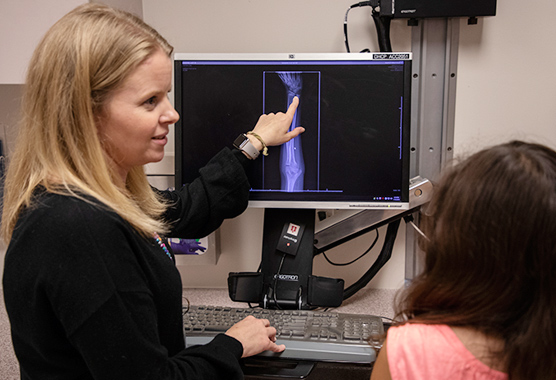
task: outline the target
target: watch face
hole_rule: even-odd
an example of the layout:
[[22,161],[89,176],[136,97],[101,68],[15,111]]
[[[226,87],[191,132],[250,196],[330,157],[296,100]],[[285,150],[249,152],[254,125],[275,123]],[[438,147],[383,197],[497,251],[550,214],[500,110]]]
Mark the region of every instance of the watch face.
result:
[[233,144],[236,148],[241,149],[243,144],[245,143],[246,139],[248,139],[246,135],[245,134],[241,134],[234,140]]

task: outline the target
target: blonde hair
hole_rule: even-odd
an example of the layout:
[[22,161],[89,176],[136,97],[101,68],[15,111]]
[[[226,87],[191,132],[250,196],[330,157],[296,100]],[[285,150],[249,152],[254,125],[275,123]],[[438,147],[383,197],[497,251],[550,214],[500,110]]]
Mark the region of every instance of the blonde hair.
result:
[[135,68],[156,51],[161,50],[170,57],[174,49],[156,31],[134,15],[99,4],[83,4],[61,18],[46,34],[36,49],[30,62],[22,105],[23,113],[19,128],[19,134],[14,153],[10,160],[6,177],[1,232],[4,241],[9,241],[22,208],[32,206],[33,192],[40,185],[50,192],[81,197],[92,196],[126,220],[144,236],[152,236],[154,231],[165,232],[168,227],[159,219],[167,206],[150,187],[142,166],[132,169],[128,175],[125,189],[118,187],[113,180],[117,177],[107,163],[104,149],[97,133],[96,120],[109,96]]

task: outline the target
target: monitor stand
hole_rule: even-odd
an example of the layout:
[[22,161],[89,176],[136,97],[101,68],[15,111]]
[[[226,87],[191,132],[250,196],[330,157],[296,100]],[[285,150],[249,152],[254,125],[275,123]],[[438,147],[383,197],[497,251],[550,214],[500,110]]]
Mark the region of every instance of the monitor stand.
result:
[[260,272],[248,272],[230,273],[228,279],[228,286],[230,298],[234,301],[241,302],[258,303],[261,307],[269,309],[311,309],[317,307],[336,307],[341,305],[343,298],[344,282],[340,279],[312,276],[314,249],[315,209],[266,209],[264,219],[262,256]]
[[[263,275],[263,298],[261,306],[265,308],[281,309],[308,309],[308,288],[309,278],[312,274],[314,242],[315,210],[311,209],[266,209],[264,219],[263,240],[261,270]],[[289,234],[288,229],[295,229],[294,233]]]

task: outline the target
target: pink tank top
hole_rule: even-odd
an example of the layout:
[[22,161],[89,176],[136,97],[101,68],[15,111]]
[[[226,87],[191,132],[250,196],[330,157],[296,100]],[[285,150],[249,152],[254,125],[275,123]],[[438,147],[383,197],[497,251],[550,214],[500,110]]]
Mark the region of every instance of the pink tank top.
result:
[[388,330],[387,343],[387,356],[392,380],[508,380],[507,374],[490,368],[475,357],[463,344],[449,326],[441,325],[407,324],[397,327],[393,327]]

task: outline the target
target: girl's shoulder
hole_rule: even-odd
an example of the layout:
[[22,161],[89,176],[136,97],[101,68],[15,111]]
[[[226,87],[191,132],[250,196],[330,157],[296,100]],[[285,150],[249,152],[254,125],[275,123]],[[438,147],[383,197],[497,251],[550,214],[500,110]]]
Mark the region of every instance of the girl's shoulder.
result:
[[476,358],[481,362],[491,368],[500,371],[505,371],[505,366],[496,357],[496,353],[503,352],[504,348],[504,341],[499,338],[489,336],[471,327],[453,326],[452,325],[451,330],[465,348]]
[[[503,380],[507,379],[507,375],[499,370],[501,366],[494,366],[491,347],[485,345],[488,341],[478,336],[466,335],[462,341],[450,326],[438,324],[407,323],[399,326],[391,327],[388,332],[387,346],[388,362],[394,379],[421,379],[415,376],[419,373],[434,375],[437,379],[467,378],[467,376],[484,380],[488,379]],[[411,377],[402,376],[396,377],[395,373],[400,374],[405,373]]]

